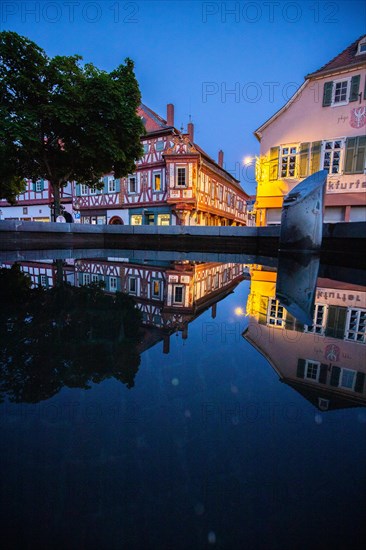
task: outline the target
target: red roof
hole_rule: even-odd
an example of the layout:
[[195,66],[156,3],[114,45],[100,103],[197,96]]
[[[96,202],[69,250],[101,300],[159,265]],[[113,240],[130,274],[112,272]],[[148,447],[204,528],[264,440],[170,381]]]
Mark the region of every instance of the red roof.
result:
[[162,129],[171,128],[168,126],[166,121],[151,109],[145,105],[141,104],[137,111],[138,114],[143,120],[144,125],[147,133],[152,132],[158,131]]
[[357,55],[358,47],[359,42],[366,37],[366,35],[363,35],[330,61],[318,70],[312,73],[308,74],[305,78],[317,76],[326,73],[334,71],[336,72],[339,69],[346,68],[358,65],[366,62],[366,52]]

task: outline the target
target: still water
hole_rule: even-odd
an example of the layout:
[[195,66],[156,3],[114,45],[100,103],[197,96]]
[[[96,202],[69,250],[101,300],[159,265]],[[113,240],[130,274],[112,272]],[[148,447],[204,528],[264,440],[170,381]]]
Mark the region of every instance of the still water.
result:
[[366,295],[363,274],[355,270],[338,272],[332,280],[326,267],[315,261],[270,261],[267,266],[253,263],[193,261],[189,254],[171,259],[150,254],[153,260],[99,252],[93,256],[88,252],[62,261],[41,255],[19,261],[3,258],[1,273],[1,373],[0,377],[1,473],[1,548],[160,549],[262,549],[363,548],[365,543],[366,373],[365,349]]

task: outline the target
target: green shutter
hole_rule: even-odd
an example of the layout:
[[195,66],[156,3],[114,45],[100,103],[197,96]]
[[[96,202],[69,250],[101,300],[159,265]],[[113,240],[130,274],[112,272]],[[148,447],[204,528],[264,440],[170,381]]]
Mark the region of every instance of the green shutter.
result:
[[120,179],[115,179],[116,192],[118,192],[119,194],[120,190]]
[[312,174],[319,171],[320,169],[321,146],[322,142],[321,141],[317,141],[312,143],[311,152],[311,174]]
[[308,176],[309,153],[310,143],[301,143],[300,146],[300,151],[299,172],[299,178],[303,178]]
[[340,378],[341,368],[336,366],[333,366],[332,368],[330,380],[330,384],[331,386],[338,387]]
[[32,182],[32,191],[35,192],[36,190],[36,182]]
[[325,332],[325,336],[330,337],[341,339],[344,337],[345,327],[346,324],[347,308],[343,307],[335,306],[329,306],[328,312],[327,321]]
[[327,376],[328,366],[327,364],[321,364],[320,367],[319,379],[319,383],[325,384],[327,380]]
[[366,136],[358,136],[357,141],[357,145],[355,157],[354,168],[354,173],[359,173],[363,174],[364,173],[366,158]]
[[75,192],[76,196],[81,196],[81,185],[79,183],[75,183]]
[[365,378],[365,374],[361,372],[357,372],[356,379],[356,381],[354,391],[356,392],[363,393]]
[[40,184],[40,191],[43,191],[44,189],[44,179],[41,179],[39,180]]
[[280,148],[278,147],[272,147],[270,150],[270,154],[269,173],[269,181],[273,181],[278,179],[278,174],[279,156],[279,152]]
[[260,304],[259,313],[258,323],[264,325],[267,323],[268,300],[268,297],[264,296],[262,296],[260,300]]
[[356,75],[351,78],[350,96],[349,100],[350,102],[357,101],[359,92],[360,80],[360,75]]
[[106,176],[104,177],[103,178],[104,187],[103,191],[104,193],[108,193],[108,177]]
[[359,136],[352,138],[347,138],[346,143],[346,149],[345,162],[344,173],[346,174],[363,173],[366,159],[366,136]]
[[306,363],[304,359],[298,359],[297,370],[297,377],[300,378],[304,378],[305,374],[305,363]]
[[331,82],[327,82],[324,84],[323,95],[323,104],[322,102],[323,107],[330,106],[331,104],[332,99],[333,81],[329,81]]

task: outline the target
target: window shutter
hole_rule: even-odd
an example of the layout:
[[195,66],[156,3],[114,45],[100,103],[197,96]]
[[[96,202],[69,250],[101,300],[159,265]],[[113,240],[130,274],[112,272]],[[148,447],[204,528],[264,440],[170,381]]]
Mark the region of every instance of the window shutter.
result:
[[321,147],[322,141],[312,142],[311,155],[311,172],[312,174],[320,170],[320,165]]
[[363,174],[364,172],[365,165],[366,159],[366,136],[358,136],[357,139],[357,145],[355,155],[355,160],[354,173],[359,173]]
[[329,306],[328,311],[327,322],[325,332],[325,336],[330,337],[339,338],[343,338],[345,330],[347,312],[347,308],[343,307],[335,306]]
[[365,374],[361,372],[357,372],[355,386],[354,391],[359,393],[363,393],[365,378]]
[[357,101],[359,92],[360,80],[360,75],[356,75],[351,78],[350,95],[349,100],[350,102]]
[[269,181],[273,181],[278,179],[278,175],[279,153],[279,147],[272,147],[270,150],[270,154],[269,175]]
[[39,188],[40,186],[40,191],[43,191],[45,186],[44,183],[44,179],[40,179],[39,181],[40,185]]
[[294,330],[295,320],[295,319],[290,313],[286,312],[285,325],[285,329],[288,330]]
[[309,151],[310,143],[301,143],[300,146],[300,153],[299,172],[299,176],[300,178],[307,177],[308,175],[308,167]]
[[322,102],[323,107],[329,106],[331,105],[332,97],[333,85],[333,81],[329,81],[331,82],[327,82],[324,84],[323,95],[323,104]]
[[299,322],[296,318],[295,323],[295,330],[298,332],[304,332],[304,324]]
[[297,371],[297,377],[300,378],[304,378],[305,374],[305,361],[306,360],[298,358]]
[[341,368],[336,366],[333,366],[332,368],[330,380],[330,385],[333,386],[338,387],[340,378]]
[[76,196],[81,196],[81,185],[79,183],[75,183],[75,190]]
[[344,173],[346,174],[363,173],[365,165],[366,157],[366,136],[359,136],[354,138],[347,138],[346,143],[346,151]]
[[108,178],[106,175],[104,178],[103,176],[104,190],[103,188],[102,192],[107,193],[108,193]]
[[327,380],[327,376],[328,366],[327,364],[321,364],[320,367],[319,379],[319,383],[325,384]]
[[119,193],[120,191],[120,179],[115,179],[115,184],[116,192]]
[[267,323],[268,300],[268,297],[264,296],[262,296],[260,300],[260,304],[259,313],[258,323],[264,325]]
[[36,190],[36,182],[32,182],[32,191],[35,192]]

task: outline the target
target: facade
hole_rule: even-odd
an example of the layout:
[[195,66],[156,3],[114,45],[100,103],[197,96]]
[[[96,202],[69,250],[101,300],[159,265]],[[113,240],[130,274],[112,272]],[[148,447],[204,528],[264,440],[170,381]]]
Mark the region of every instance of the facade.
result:
[[259,266],[252,266],[250,270],[251,281],[250,293],[247,304],[247,313],[250,318],[249,325],[243,335],[266,358],[277,373],[281,381],[292,387],[321,411],[366,405],[366,287],[349,283],[342,283],[323,278],[318,278],[315,298],[315,306],[312,326],[302,324],[285,310],[276,298],[277,271],[263,268]]
[[163,119],[143,104],[138,111],[145,125],[146,133],[141,139],[145,154],[137,163],[136,172],[125,178],[115,179],[111,173],[103,178],[104,188],[100,191],[88,189],[86,186],[74,184],[73,209],[78,212],[82,223],[96,223],[143,225],[247,225],[246,201],[248,197],[237,180],[223,168],[223,154],[220,150],[218,162],[210,158],[194,141],[194,127],[192,123],[188,123],[188,133],[182,133],[174,127],[174,106],[170,103],[167,107],[167,120]]
[[318,70],[306,76],[303,84],[286,105],[255,131],[255,135],[260,142],[260,155],[257,165],[256,225],[280,224],[283,197],[300,181],[318,170],[327,169],[328,173],[325,201],[325,222],[341,222],[366,221],[366,178],[365,174],[366,158],[366,35],[356,41],[336,57]]
[[[33,183],[31,180],[26,180],[26,190],[18,196],[16,205],[12,206],[5,200],[0,200],[0,208],[1,210],[0,219],[7,220],[12,219],[26,221],[36,221],[47,222],[52,221],[52,215],[53,195],[48,181],[41,179]],[[63,209],[63,214],[67,222],[74,221],[72,209],[72,186],[70,182],[65,188],[61,189],[61,202]]]

